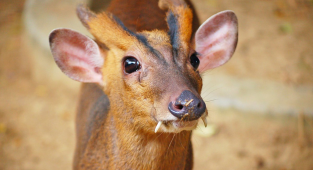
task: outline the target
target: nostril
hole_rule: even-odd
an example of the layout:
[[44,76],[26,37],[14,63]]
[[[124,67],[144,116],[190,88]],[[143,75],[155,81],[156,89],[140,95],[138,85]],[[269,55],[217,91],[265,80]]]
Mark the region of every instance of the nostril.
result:
[[178,110],[182,110],[183,109],[183,105],[179,104],[178,105],[174,105],[174,108]]
[[197,106],[199,108],[202,106],[201,102],[199,102]]
[[173,102],[170,102],[168,108],[171,113],[171,114],[180,119],[182,118],[183,115],[184,117],[185,109],[184,105],[183,105],[179,103],[174,104]]

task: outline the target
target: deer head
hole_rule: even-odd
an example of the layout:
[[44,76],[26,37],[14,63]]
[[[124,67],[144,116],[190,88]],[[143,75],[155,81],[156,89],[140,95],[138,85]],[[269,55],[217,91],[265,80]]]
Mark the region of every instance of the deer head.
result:
[[167,21],[169,30],[159,30],[135,32],[129,30],[116,18],[111,14],[105,13],[95,14],[80,4],[77,9],[78,16],[83,24],[95,38],[94,40],[72,30],[63,28],[54,30],[50,35],[50,44],[52,53],[57,64],[68,77],[81,82],[99,84],[110,99],[110,112],[119,122],[125,122],[135,129],[147,132],[172,132],[177,133],[183,130],[191,130],[195,128],[200,117],[206,122],[207,111],[205,103],[201,97],[202,81],[200,74],[208,70],[225,64],[231,57],[235,50],[237,42],[237,19],[233,11],[224,11],[214,15],[203,23],[192,38],[192,12],[184,2],[179,0],[159,0],[159,7],[167,11]]

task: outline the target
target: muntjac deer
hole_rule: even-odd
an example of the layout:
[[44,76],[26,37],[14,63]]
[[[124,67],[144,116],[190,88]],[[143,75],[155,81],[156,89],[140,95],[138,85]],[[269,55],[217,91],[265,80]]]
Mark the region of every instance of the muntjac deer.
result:
[[206,105],[200,95],[202,84],[201,73],[224,64],[230,59],[234,52],[237,44],[237,19],[233,11],[224,11],[214,15],[207,20],[198,28],[198,19],[190,1],[176,0],[113,0],[108,8],[107,12],[95,14],[82,5],[78,6],[77,13],[82,23],[94,37],[94,39],[89,38],[75,31],[63,28],[52,31],[49,38],[51,50],[56,63],[67,76],[83,83],[82,85],[76,120],[77,141],[73,169],[132,169],[137,170],[192,169],[193,163],[193,154],[191,140],[192,130],[196,128],[200,117],[206,125],[207,112]]

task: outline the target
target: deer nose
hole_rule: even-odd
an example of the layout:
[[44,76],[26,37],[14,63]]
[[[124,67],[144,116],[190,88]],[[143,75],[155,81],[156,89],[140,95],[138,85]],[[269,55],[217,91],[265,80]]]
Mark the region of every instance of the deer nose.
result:
[[190,121],[195,120],[201,117],[205,111],[206,107],[206,106],[203,100],[194,95],[191,91],[185,90],[180,95],[176,100],[175,103],[171,102],[169,104],[168,108],[172,115],[182,120],[186,120]]

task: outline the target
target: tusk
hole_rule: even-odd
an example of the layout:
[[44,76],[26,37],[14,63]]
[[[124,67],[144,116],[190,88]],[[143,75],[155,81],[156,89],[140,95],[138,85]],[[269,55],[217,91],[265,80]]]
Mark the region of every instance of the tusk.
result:
[[155,133],[157,133],[159,129],[162,124],[162,121],[159,121],[155,129]]
[[203,122],[205,127],[207,127],[207,121],[206,117],[201,117],[201,118]]

